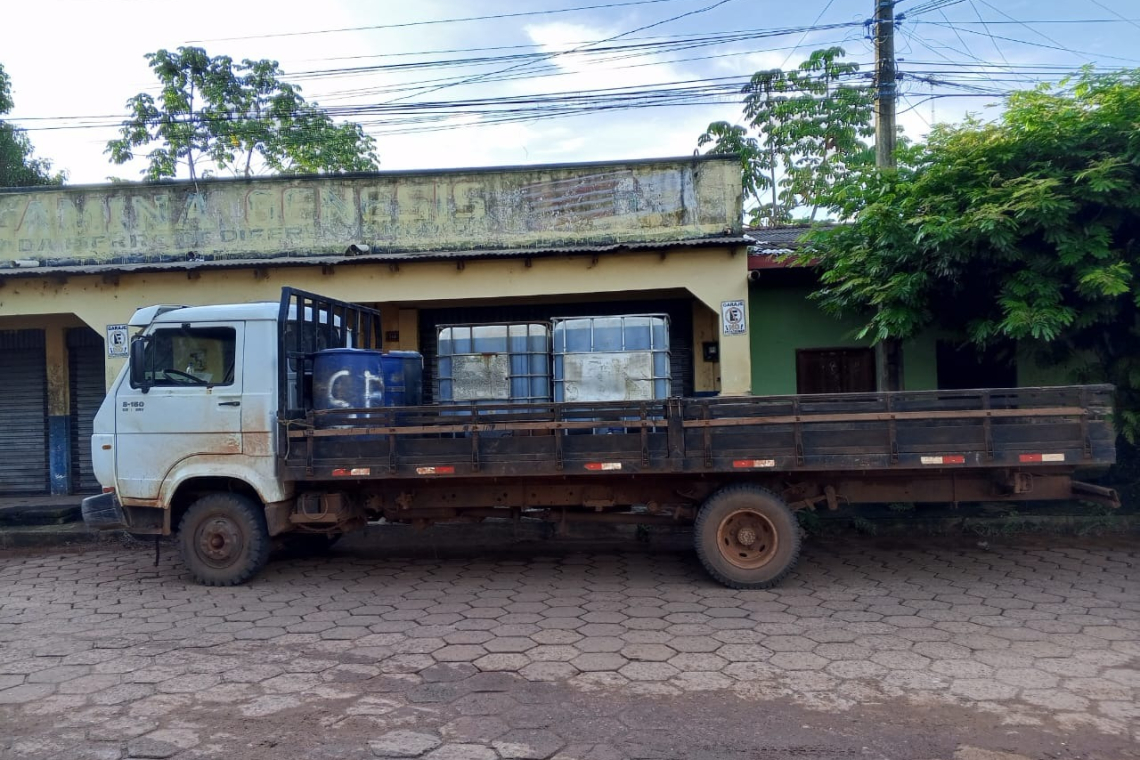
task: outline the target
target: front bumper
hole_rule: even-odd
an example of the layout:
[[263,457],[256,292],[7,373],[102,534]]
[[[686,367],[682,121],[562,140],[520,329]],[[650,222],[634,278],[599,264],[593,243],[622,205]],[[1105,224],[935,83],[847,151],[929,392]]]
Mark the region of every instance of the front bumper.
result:
[[82,516],[87,527],[97,530],[123,530],[129,527],[126,515],[116,498],[115,493],[103,493],[98,495],[88,497],[82,500]]

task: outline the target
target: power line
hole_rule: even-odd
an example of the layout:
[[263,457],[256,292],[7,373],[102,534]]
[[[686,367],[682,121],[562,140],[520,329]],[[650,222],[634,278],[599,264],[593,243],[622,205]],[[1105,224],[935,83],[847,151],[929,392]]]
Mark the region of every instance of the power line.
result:
[[924,14],[935,11],[940,11],[945,8],[958,4],[965,0],[930,0],[927,2],[920,3],[906,12],[900,19],[907,17]]
[[970,0],[970,7],[974,12],[990,40],[991,44],[995,51],[1002,59],[1008,65],[1008,60],[1001,48],[998,44],[986,21],[982,16],[974,0]]
[[1140,24],[1133,20],[1127,18],[1118,12],[1102,3],[1098,0],[1091,0],[1094,4],[1118,17],[1128,23],[1140,29]]
[[[1091,62],[1091,57],[1096,56],[1129,63],[1138,64],[1140,60],[1111,55],[1106,53],[1093,53],[1077,50],[1060,45],[1052,45],[999,35],[991,35],[997,39],[1029,46],[1066,52]],[[991,36],[973,29],[961,28],[961,31],[982,36]],[[954,25],[935,21],[929,21],[924,23],[947,28]],[[988,7],[990,3],[985,3]]]
[[[712,4],[696,10],[690,11],[607,38],[591,44],[602,44],[609,42],[684,18],[703,13],[724,5],[733,0],[718,0]],[[395,99],[401,100],[413,97],[417,94],[425,94],[450,87],[473,83],[492,75],[504,73],[511,70],[528,67],[532,63],[521,63],[496,72],[476,76],[451,84],[441,85],[427,89],[419,93],[414,93]],[[580,52],[587,46],[583,46],[569,51],[562,51],[552,54],[550,58]]]
[[[803,44],[811,30],[809,29],[804,32],[796,46],[790,51],[781,64],[779,68],[784,69],[797,49]],[[813,27],[819,24],[822,18],[832,6],[834,0],[829,0],[812,23]]]
[[461,23],[473,21],[494,20],[509,18],[567,13],[588,10],[613,8],[675,2],[677,0],[628,0],[623,2],[600,4],[567,8],[517,12],[457,18],[451,18],[377,25],[263,34],[195,40],[187,41],[191,44],[197,43],[235,41],[257,39],[320,35],[348,32],[380,30],[442,24]]
[[1051,43],[1055,46],[1055,49],[1066,51],[1072,54],[1088,58],[1083,54],[1077,52],[1064,47],[1061,43],[1040,31],[1022,22],[1005,12],[994,6],[987,0],[978,0],[991,9],[1012,22],[1017,23]]

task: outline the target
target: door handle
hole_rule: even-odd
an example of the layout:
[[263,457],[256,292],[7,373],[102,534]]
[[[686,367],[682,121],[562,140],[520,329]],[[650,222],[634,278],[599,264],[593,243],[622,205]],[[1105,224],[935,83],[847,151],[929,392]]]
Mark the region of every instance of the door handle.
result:
[[218,406],[228,406],[235,407],[240,406],[240,401],[225,401],[223,402],[219,402]]

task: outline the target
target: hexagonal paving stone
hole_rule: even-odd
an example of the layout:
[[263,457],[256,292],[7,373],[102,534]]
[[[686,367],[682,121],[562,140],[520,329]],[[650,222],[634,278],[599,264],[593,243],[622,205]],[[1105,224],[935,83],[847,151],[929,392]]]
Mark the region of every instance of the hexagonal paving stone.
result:
[[716,651],[722,644],[720,641],[711,637],[701,636],[676,636],[669,641],[668,645],[677,651],[683,653],[710,653]]
[[820,670],[828,664],[828,660],[811,653],[799,651],[784,651],[773,654],[767,662],[777,667],[787,670],[799,671]]
[[449,721],[440,728],[441,735],[449,742],[466,743],[487,743],[506,733],[510,728],[506,722],[497,716],[465,716]]
[[514,637],[509,636],[494,638],[488,641],[483,645],[488,652],[495,653],[519,653],[524,652],[537,646],[536,642],[529,638],[523,637]]
[[440,663],[424,669],[419,672],[419,676],[426,682],[438,682],[447,683],[461,681],[478,673],[478,669],[469,663]]
[[1051,688],[1057,685],[1060,679],[1055,676],[1034,668],[1024,668],[1020,669],[997,669],[993,676],[999,681],[1013,686],[1025,688]]
[[544,629],[530,635],[531,639],[539,644],[554,645],[558,645],[573,644],[583,640],[583,635],[577,631],[558,629]]
[[462,715],[475,716],[489,716],[500,715],[517,706],[517,702],[507,694],[499,693],[474,693],[461,698],[452,704]]
[[763,646],[756,644],[727,644],[720,647],[717,651],[718,656],[722,657],[729,661],[736,662],[751,662],[768,660],[773,655],[773,651]]
[[714,654],[702,653],[682,653],[671,658],[668,662],[682,671],[719,671],[728,664],[728,660]]
[[1021,692],[1021,699],[1031,704],[1057,711],[1071,711],[1075,712],[1088,710],[1089,701],[1083,697],[1058,689],[1026,689]]
[[440,746],[442,742],[438,737],[432,734],[408,730],[395,730],[383,735],[377,739],[367,742],[374,756],[386,758],[412,758],[419,757],[425,753]]
[[474,661],[472,664],[482,671],[517,671],[531,662],[525,654],[489,654]]
[[991,679],[978,679],[962,678],[955,679],[951,685],[950,693],[959,696],[981,701],[997,701],[1011,699],[1017,695],[1018,689],[1013,686],[997,682]]
[[1135,688],[1140,688],[1140,669],[1111,668],[1104,671],[1103,677],[1118,684]]
[[588,653],[575,658],[569,662],[583,672],[598,671],[616,671],[627,664],[628,660],[619,654],[613,653]]
[[569,662],[555,661],[533,662],[519,670],[519,674],[528,680],[535,681],[558,681],[570,679],[579,673],[578,669]]
[[677,655],[676,650],[662,644],[650,643],[631,644],[621,649],[621,654],[628,659],[634,661],[663,662]]
[[733,679],[723,673],[704,671],[690,671],[682,672],[668,682],[684,691],[706,691],[730,689],[734,683]]
[[546,760],[565,745],[565,741],[555,733],[547,730],[514,730],[493,741],[492,745],[503,760]]
[[677,668],[665,662],[652,661],[650,662],[632,662],[622,668],[617,672],[632,681],[665,681],[681,672]]
[[526,656],[533,662],[541,662],[550,661],[567,662],[583,654],[576,647],[563,645],[540,645],[526,652]]
[[488,653],[486,649],[480,645],[466,644],[456,644],[443,647],[433,652],[431,657],[440,662],[472,662]]
[[19,685],[0,691],[0,704],[20,704],[34,701],[46,697],[54,692],[56,685],[46,683]]
[[445,744],[426,756],[427,760],[497,760],[498,756],[494,750],[485,746],[476,744]]

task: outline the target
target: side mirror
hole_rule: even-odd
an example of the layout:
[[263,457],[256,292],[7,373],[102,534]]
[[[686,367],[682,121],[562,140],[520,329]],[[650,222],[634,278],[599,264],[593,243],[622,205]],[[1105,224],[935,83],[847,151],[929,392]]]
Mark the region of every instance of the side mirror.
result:
[[145,393],[149,391],[150,384],[146,374],[146,350],[148,339],[140,337],[131,342],[129,350],[129,372],[130,382],[133,387],[139,388]]

